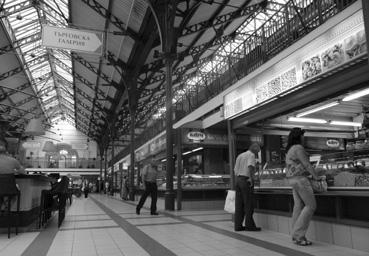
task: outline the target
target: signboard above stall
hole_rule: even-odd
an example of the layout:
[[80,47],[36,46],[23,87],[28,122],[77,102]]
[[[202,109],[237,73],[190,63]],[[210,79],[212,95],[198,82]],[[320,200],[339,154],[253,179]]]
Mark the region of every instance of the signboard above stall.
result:
[[229,119],[258,106],[269,102],[296,90],[303,86],[307,85],[309,80],[313,80],[346,64],[366,55],[367,51],[362,8],[342,21],[338,22],[329,28],[320,28],[320,34],[278,62],[256,75],[249,74],[251,78],[243,80],[237,88],[224,96],[224,118]]
[[227,134],[222,133],[220,132],[203,130],[193,129],[183,129],[183,136],[182,136],[184,145],[185,144],[197,144],[218,145],[228,145],[228,143]]

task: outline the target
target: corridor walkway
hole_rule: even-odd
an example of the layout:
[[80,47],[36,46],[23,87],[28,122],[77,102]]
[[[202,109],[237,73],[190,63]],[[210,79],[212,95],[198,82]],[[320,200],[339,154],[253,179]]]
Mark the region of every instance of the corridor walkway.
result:
[[[62,256],[66,255],[91,256],[99,255],[110,256],[144,256],[148,255],[163,256],[169,255],[192,256],[228,256],[232,255],[253,256],[277,256],[281,255],[296,256],[307,256],[311,255],[328,256],[369,256],[369,253],[321,243],[315,243],[309,247],[300,247],[293,244],[290,240],[289,236],[274,232],[264,230],[260,232],[234,232],[232,227],[231,216],[223,211],[192,211],[166,212],[162,210],[163,204],[159,203],[160,216],[150,216],[148,208],[142,210],[140,215],[136,215],[134,202],[127,202],[103,195],[92,194],[89,198],[76,198],[68,210],[66,218],[59,230],[54,220],[45,228],[40,231],[22,233],[17,236],[13,234],[9,240],[5,234],[0,235],[0,256],[22,255],[31,256]],[[149,198],[146,205],[148,207]]]

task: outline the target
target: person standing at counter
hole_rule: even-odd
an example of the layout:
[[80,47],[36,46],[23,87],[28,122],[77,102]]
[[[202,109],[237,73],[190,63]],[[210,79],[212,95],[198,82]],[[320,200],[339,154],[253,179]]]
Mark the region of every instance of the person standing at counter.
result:
[[[260,151],[260,147],[257,143],[253,143],[246,152],[242,153],[237,157],[234,169],[235,174],[236,178],[236,193],[235,210],[235,214],[234,227],[235,231],[240,231],[244,230],[249,231],[260,231],[262,228],[256,226],[253,218],[254,208],[254,177],[256,162],[255,155]],[[245,226],[242,225],[245,219]]]
[[0,139],[0,166],[1,166],[0,170],[0,174],[25,174],[25,170],[18,160],[12,157],[7,154],[7,143],[4,139]]
[[142,179],[144,182],[144,188],[145,190],[141,197],[139,202],[136,208],[136,214],[140,215],[140,211],[144,204],[148,195],[152,196],[151,197],[151,215],[158,215],[156,203],[157,203],[157,195],[158,191],[157,186],[157,178],[158,174],[157,165],[152,162],[144,167],[142,174]]
[[310,163],[308,155],[303,146],[304,136],[304,131],[300,128],[293,128],[290,132],[288,138],[286,161],[286,167],[287,171],[286,175],[292,188],[294,203],[292,218],[292,240],[298,245],[306,246],[313,244],[306,239],[305,235],[308,229],[310,221],[316,209],[316,202],[312,187],[307,177],[311,174],[313,178],[317,180],[319,179],[314,169]]

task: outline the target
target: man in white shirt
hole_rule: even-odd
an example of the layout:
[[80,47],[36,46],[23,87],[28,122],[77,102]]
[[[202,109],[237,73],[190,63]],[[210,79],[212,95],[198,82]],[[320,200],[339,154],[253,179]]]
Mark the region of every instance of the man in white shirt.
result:
[[[235,231],[240,231],[244,230],[249,231],[259,231],[262,229],[256,226],[253,218],[254,206],[254,196],[253,192],[254,186],[254,177],[256,162],[255,155],[260,151],[260,147],[257,143],[253,143],[246,152],[242,153],[237,157],[234,169],[235,174],[236,178],[236,191],[235,214],[234,227]],[[245,219],[245,226],[242,225]]]

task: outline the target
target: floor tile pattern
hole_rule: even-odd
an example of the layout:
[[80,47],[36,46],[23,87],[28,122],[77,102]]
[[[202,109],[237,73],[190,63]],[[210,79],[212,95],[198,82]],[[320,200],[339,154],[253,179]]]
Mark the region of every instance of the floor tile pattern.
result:
[[160,200],[158,204],[160,216],[151,216],[149,211],[150,199],[145,205],[140,215],[135,215],[135,202],[127,201],[122,201],[116,198],[103,195],[92,194],[89,198],[76,198],[68,209],[67,214],[62,226],[58,229],[55,220],[51,221],[46,228],[32,232],[21,233],[17,236],[13,233],[9,240],[6,234],[0,234],[0,256],[22,255],[27,256],[114,256],[167,256],[171,255],[188,256],[229,256],[233,255],[254,256],[278,256],[282,255],[305,256],[369,256],[369,253],[323,243],[314,242],[313,246],[307,247],[298,247],[291,242],[288,235],[266,230],[259,232],[234,232],[230,214],[220,210],[202,211],[175,211],[167,212],[163,210],[164,203]]

